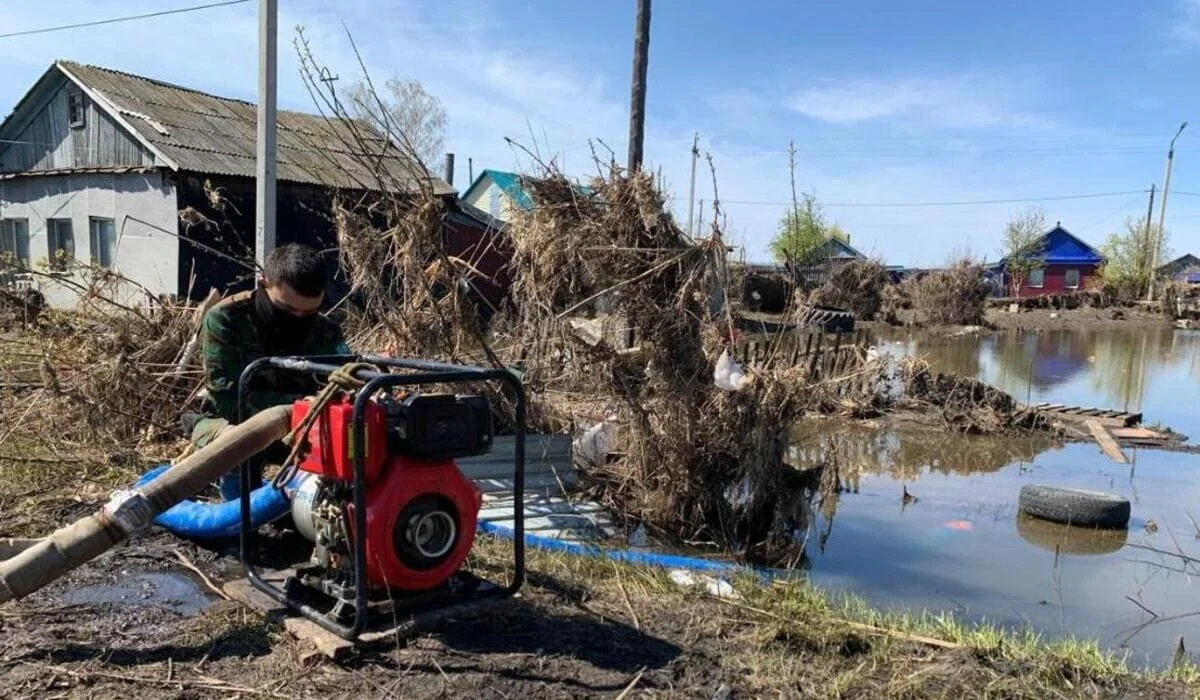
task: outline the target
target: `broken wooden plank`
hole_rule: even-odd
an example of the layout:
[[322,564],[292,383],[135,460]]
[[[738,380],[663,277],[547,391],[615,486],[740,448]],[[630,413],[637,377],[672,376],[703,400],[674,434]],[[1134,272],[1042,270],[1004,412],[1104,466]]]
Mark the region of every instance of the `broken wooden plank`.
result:
[[[255,587],[245,578],[228,581],[222,588],[230,598],[262,613],[268,620],[281,622],[284,628],[296,638],[309,642],[322,654],[335,661],[343,659],[353,651],[353,643],[321,627],[307,618],[294,616],[288,608]],[[289,572],[264,572],[264,578],[279,585]]]
[[1086,423],[1092,435],[1106,455],[1115,462],[1124,464],[1129,462],[1117,443],[1100,422],[1095,420],[1088,420]]
[[1118,427],[1109,429],[1109,433],[1117,440],[1168,440],[1170,436],[1166,433],[1146,428],[1128,427]]

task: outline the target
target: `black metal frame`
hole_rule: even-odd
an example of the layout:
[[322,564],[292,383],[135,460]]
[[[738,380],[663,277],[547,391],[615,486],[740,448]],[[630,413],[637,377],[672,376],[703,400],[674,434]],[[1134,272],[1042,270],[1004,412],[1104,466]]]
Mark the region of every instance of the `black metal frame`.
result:
[[[468,599],[456,598],[425,607],[423,613],[484,599],[510,597],[519,590],[525,579],[524,510],[526,399],[521,381],[511,371],[410,359],[365,355],[330,355],[306,357],[265,357],[253,362],[241,373],[238,390],[238,408],[239,422],[247,417],[247,400],[250,381],[257,373],[269,367],[290,371],[327,375],[349,362],[372,364],[384,371],[360,370],[355,376],[367,383],[357,392],[353,408],[352,436],[355,445],[365,445],[365,408],[371,397],[380,390],[392,387],[428,383],[454,383],[484,381],[502,381],[514,391],[516,427],[514,459],[514,498],[513,579],[508,586],[477,587]],[[346,625],[331,619],[329,615],[289,595],[282,589],[263,579],[251,558],[252,544],[256,534],[251,522],[250,499],[252,472],[249,461],[240,465],[240,556],[247,577],[253,586],[329,631],[352,641],[367,629],[369,614],[366,569],[366,508],[365,449],[354,450],[353,469],[355,602],[353,623]],[[390,373],[387,369],[411,370],[407,373]]]

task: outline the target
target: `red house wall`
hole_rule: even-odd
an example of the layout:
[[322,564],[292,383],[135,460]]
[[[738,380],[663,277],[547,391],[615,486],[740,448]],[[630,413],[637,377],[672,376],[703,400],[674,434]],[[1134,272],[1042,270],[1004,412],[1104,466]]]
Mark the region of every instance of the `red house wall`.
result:
[[487,300],[497,310],[508,294],[511,283],[508,267],[511,256],[503,233],[481,224],[477,226],[469,225],[458,220],[452,220],[444,222],[443,233],[443,243],[446,254],[466,261],[475,271],[469,274],[471,283]]
[[[1023,281],[1020,291],[1019,296],[1024,297],[1066,293],[1087,287],[1089,280],[1097,278],[1098,272],[1096,265],[1049,265],[1045,267],[1044,284],[1040,287],[1030,287],[1027,280]],[[1067,288],[1066,283],[1066,273],[1067,269],[1078,269],[1080,273],[1080,282],[1078,288]]]

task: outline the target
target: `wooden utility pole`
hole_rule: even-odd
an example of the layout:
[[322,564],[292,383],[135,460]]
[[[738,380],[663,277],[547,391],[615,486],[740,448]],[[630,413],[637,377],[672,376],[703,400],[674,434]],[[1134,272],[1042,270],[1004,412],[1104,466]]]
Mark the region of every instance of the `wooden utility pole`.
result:
[[695,237],[695,231],[693,227],[695,204],[694,196],[695,192],[696,167],[699,155],[698,146],[698,132],[695,132],[693,145],[691,151],[691,170],[689,190],[689,211],[687,227],[687,232],[688,236]]
[[277,46],[277,0],[259,0],[259,71],[257,117],[256,188],[256,256],[259,269],[264,268],[266,260],[276,245],[276,108]]
[[628,171],[632,173],[641,169],[643,158],[643,149],[645,117],[646,82],[647,76],[650,22],[651,14],[651,0],[637,0],[637,13],[634,40],[634,47],[628,164]]
[[1155,191],[1155,184],[1152,183],[1149,193],[1149,200],[1145,226],[1144,243],[1146,247],[1144,250],[1148,252],[1154,238],[1152,226],[1152,215],[1154,203]]

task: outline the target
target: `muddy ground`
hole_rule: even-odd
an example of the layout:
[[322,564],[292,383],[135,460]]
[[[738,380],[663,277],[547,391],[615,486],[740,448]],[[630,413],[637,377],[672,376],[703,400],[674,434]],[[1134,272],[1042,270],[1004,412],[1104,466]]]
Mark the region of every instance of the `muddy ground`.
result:
[[[160,532],[119,548],[26,599],[0,607],[0,696],[7,698],[403,697],[556,698],[593,697],[1064,697],[1191,698],[1198,687],[1179,680],[1150,679],[1110,669],[1105,662],[996,647],[927,638],[873,624],[849,623],[804,584],[736,584],[745,597],[726,601],[675,586],[660,572],[597,561],[531,552],[529,581],[521,596],[479,616],[448,621],[436,631],[410,641],[364,649],[342,662],[330,661],[255,612],[211,592],[205,579],[217,582],[239,574],[229,545],[201,547]],[[489,576],[503,577],[508,543],[479,541],[471,567]],[[96,504],[65,499],[47,508],[43,528],[90,511]],[[267,546],[273,556],[300,552],[292,538],[276,533]],[[0,513],[0,534],[28,534],[29,527]]]
[[1152,328],[1171,326],[1174,321],[1160,313],[1135,307],[1123,308],[1037,309],[1023,310],[1017,313],[1011,313],[1006,309],[991,308],[986,311],[985,320],[988,325],[1000,329],[1049,330],[1053,329],[1086,330],[1139,327]]

